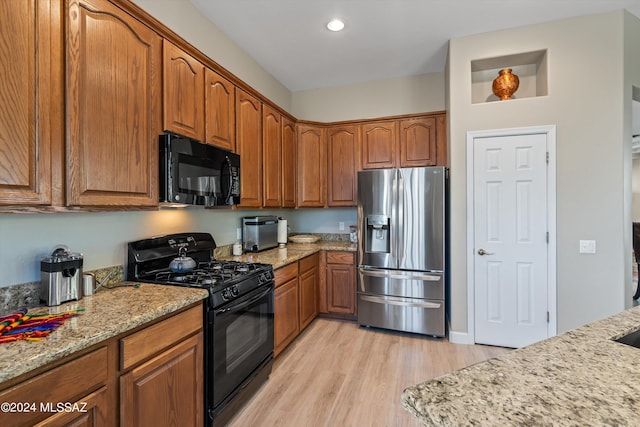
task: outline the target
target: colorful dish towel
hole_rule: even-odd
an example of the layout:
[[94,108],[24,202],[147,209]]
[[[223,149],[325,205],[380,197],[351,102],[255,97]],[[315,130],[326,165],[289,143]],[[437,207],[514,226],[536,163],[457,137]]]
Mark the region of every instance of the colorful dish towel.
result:
[[0,317],[0,343],[22,340],[37,341],[44,337],[47,337],[52,332],[60,326],[69,318],[78,316],[83,309],[56,314],[49,314],[29,315],[27,309],[22,309],[10,315]]

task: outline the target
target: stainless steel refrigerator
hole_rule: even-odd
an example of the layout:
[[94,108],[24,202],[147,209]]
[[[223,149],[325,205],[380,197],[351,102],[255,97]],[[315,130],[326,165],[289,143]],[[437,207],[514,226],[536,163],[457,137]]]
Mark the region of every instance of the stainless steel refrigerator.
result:
[[358,172],[358,232],[359,237],[358,300],[358,324],[363,325],[436,336],[445,336],[445,268],[447,169],[440,167],[411,168],[368,170]]

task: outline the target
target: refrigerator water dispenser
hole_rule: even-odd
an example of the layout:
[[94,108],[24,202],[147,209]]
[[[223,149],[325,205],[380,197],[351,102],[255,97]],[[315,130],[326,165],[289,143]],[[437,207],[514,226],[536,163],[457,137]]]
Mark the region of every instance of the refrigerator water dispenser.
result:
[[390,218],[384,215],[368,215],[365,219],[365,228],[366,232],[365,237],[365,251],[371,253],[390,253]]

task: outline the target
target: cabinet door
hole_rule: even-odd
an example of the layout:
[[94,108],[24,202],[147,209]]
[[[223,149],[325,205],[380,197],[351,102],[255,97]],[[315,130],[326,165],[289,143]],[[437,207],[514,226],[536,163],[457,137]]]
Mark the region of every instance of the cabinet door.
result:
[[120,413],[122,426],[172,426],[177,425],[202,426],[204,422],[203,395],[203,334],[200,332],[120,377]]
[[52,55],[61,47],[55,44],[56,37],[52,36],[50,23],[54,21],[50,16],[49,2],[36,0],[1,0],[0,5],[0,73],[3,82],[0,86],[0,97],[3,101],[0,105],[0,205],[46,205],[51,203],[51,154],[52,124],[57,116],[52,109],[52,85],[56,84],[51,78]]
[[[13,413],[6,413],[0,412],[0,425],[5,427],[32,426],[44,419],[58,403],[85,401],[77,398],[90,395],[94,390],[104,389],[108,381],[109,362],[107,346],[103,346],[54,368],[49,369],[34,377],[0,392],[0,402],[34,402],[37,406],[35,411],[21,411]],[[111,418],[111,414],[107,412],[111,406],[107,406],[102,400],[97,400],[86,406],[100,406],[96,409],[101,415],[96,419]],[[45,404],[46,410],[41,410],[40,404]]]
[[283,117],[282,124],[282,207],[287,207],[292,208],[296,206],[296,183],[297,179],[296,136],[295,125],[293,121]]
[[327,202],[328,206],[356,206],[357,202],[356,190],[357,168],[357,148],[359,144],[359,130],[357,125],[351,126],[341,126],[329,128],[327,136],[328,158],[328,172],[327,179],[328,187]]
[[381,122],[367,123],[362,125],[362,169],[387,168],[396,167],[397,135],[396,122],[390,121],[388,122]]
[[448,163],[446,129],[446,114],[440,114],[436,116],[436,149],[437,165],[447,167]]
[[328,312],[332,313],[355,314],[356,281],[355,276],[355,266],[335,264],[327,264],[327,300]]
[[306,125],[301,125],[297,127],[297,159],[298,157],[297,184],[298,193],[297,204],[298,207],[324,207],[326,204],[326,145],[324,129],[319,127]]
[[299,298],[300,304],[299,309],[300,327],[300,331],[304,330],[318,314],[317,303],[318,271],[317,266],[318,255],[316,254],[306,258],[315,258],[315,265],[310,269],[302,273],[302,265],[301,268],[301,273],[299,279]]
[[106,0],[71,0],[68,8],[67,45],[67,91],[68,113],[67,204],[74,206],[158,206],[158,135],[160,131],[160,82],[161,40],[157,34]]
[[274,294],[274,356],[278,356],[299,334],[299,307],[298,280],[297,276],[276,288]]
[[400,167],[409,167],[432,166],[437,164],[436,154],[437,152],[436,129],[436,118],[431,117],[404,120],[400,121]]
[[205,129],[206,135],[205,142],[233,152],[235,148],[235,89],[232,83],[213,71],[207,68],[205,72]]
[[240,174],[241,198],[239,207],[251,207],[258,208],[262,206],[262,105],[258,100],[240,89],[236,88],[236,137],[237,151],[240,156],[241,166]]
[[263,185],[264,189],[263,196],[263,207],[281,207],[281,191],[282,157],[281,152],[282,144],[281,123],[282,119],[280,114],[274,109],[267,105],[263,105]]
[[163,79],[164,129],[173,132],[201,141],[205,141],[204,98],[204,66],[198,61],[165,39],[163,45]]
[[[73,403],[69,403],[70,412],[59,412],[34,426],[37,427],[108,427],[107,414],[107,390],[105,386],[85,397],[79,399]],[[67,402],[60,402],[64,404]]]

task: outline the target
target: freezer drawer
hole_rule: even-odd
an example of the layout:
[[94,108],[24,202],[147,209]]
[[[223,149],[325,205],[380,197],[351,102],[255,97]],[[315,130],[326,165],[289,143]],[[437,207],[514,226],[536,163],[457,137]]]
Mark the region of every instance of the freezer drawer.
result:
[[445,299],[444,273],[419,272],[411,271],[376,269],[371,268],[359,268],[358,287],[358,292],[392,296],[425,299]]
[[426,300],[359,293],[358,298],[358,324],[363,325],[414,333],[437,336],[441,337],[445,336],[445,305],[443,300]]

